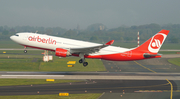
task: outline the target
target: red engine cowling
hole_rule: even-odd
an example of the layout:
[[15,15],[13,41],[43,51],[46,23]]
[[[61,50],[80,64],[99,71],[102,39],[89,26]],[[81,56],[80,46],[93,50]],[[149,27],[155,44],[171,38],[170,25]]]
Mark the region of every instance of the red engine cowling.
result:
[[56,56],[65,57],[71,55],[69,51],[65,49],[60,48],[56,48],[55,54]]

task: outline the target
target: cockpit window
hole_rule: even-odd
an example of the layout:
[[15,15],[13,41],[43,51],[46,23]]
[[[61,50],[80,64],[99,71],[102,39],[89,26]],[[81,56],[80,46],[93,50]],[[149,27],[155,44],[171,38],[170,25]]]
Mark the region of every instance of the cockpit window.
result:
[[20,36],[16,34],[15,36]]

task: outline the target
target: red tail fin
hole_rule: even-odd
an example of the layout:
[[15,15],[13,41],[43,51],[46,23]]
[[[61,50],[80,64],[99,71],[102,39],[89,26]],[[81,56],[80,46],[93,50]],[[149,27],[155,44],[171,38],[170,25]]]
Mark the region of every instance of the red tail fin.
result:
[[167,36],[169,32],[169,30],[162,30],[156,34],[144,43],[142,45],[135,49],[133,50],[144,52],[146,53],[157,54],[163,43]]

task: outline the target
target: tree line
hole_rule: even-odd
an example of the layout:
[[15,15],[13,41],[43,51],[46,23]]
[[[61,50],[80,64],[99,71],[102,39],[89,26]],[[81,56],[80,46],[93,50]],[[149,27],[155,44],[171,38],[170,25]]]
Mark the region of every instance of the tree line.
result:
[[23,26],[10,27],[6,26],[0,26],[0,40],[9,40],[9,37],[19,32],[36,32],[41,34],[45,34],[63,37],[82,40],[88,41],[99,42],[106,42],[113,39],[114,40],[122,42],[136,42],[137,40],[137,34],[138,30],[140,34],[140,41],[145,41],[151,37],[162,29],[166,29],[171,31],[170,32],[167,38],[166,42],[177,43],[179,42],[180,36],[180,24],[169,24],[165,25],[153,24],[155,23],[150,24],[135,26],[136,25],[132,26],[128,27],[129,26],[121,26],[117,28],[107,29],[107,27],[100,23],[96,24],[93,24],[87,27],[87,29],[82,30],[78,28],[76,29],[67,29],[59,27],[46,27],[48,28],[42,27]]

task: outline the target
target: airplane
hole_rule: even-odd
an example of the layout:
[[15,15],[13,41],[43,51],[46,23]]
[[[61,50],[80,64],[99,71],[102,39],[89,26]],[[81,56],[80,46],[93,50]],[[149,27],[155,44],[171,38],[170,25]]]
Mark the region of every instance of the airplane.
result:
[[60,57],[75,56],[80,57],[79,63],[82,63],[85,68],[88,64],[89,63],[85,61],[85,58],[100,59],[115,61],[130,61],[147,59],[154,58],[160,58],[161,56],[158,52],[167,36],[169,32],[169,30],[165,30],[163,29],[153,36],[148,40],[144,43],[138,47],[132,48],[125,48],[113,46],[110,46],[113,44],[114,40],[112,40],[104,44],[101,44],[84,41],[77,40],[66,38],[51,36],[44,34],[32,33],[26,32],[18,33],[14,35],[11,36],[10,39],[19,44],[25,47],[24,52],[25,53],[27,53],[26,47],[36,48],[38,49],[54,51],[56,56]]

